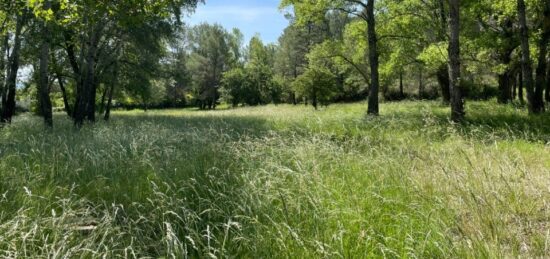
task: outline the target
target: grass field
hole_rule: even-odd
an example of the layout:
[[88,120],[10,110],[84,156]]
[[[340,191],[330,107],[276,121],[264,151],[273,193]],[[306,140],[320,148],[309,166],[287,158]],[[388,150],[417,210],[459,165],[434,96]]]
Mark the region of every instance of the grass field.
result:
[[463,258],[550,257],[550,116],[530,117],[522,110],[487,102],[468,103],[469,121],[463,125],[451,125],[447,120],[448,109],[434,102],[383,103],[380,118],[366,117],[366,104],[334,105],[319,111],[301,106],[272,106],[207,112],[187,110],[116,112],[111,122],[89,125],[76,132],[67,118],[57,115],[55,132],[45,131],[40,119],[27,115],[20,116],[13,125],[0,130],[0,257],[77,258],[114,257],[321,258],[366,258],[370,257],[407,258]]

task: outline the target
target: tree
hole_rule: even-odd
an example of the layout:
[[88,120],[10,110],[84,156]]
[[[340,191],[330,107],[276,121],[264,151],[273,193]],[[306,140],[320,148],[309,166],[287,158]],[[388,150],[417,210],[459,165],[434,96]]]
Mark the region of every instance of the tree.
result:
[[292,83],[292,85],[297,94],[309,100],[316,110],[318,109],[318,105],[321,104],[325,105],[329,103],[333,97],[337,94],[337,91],[335,77],[328,69],[324,68],[312,67],[314,68],[309,68]]
[[[49,64],[51,40],[48,18],[43,16],[40,26],[42,41],[40,48],[39,67],[40,70],[39,75],[38,89],[39,97],[38,96],[40,114],[44,117],[45,124],[50,127],[53,127],[53,117],[52,104],[50,99]],[[51,11],[51,2],[47,0],[42,2],[42,11],[47,12],[47,13]]]
[[379,56],[377,43],[378,41],[376,30],[375,5],[375,0],[340,0],[334,1],[312,0],[303,1],[297,0],[282,0],[283,7],[292,5],[297,15],[298,20],[302,23],[321,20],[324,15],[330,11],[340,11],[359,18],[367,23],[368,53],[370,72],[369,102],[368,113],[374,115],[379,115],[379,102],[378,98],[379,90]]
[[[96,96],[98,88],[102,83],[101,74],[120,60],[111,60],[121,43],[134,34],[139,33],[141,39],[158,43],[165,37],[150,37],[157,34],[158,30],[164,32],[163,28],[169,28],[180,23],[181,11],[194,8],[199,1],[195,0],[182,0],[136,1],[129,2],[121,1],[80,1],[76,2],[64,0],[63,5],[64,17],[69,17],[64,22],[61,32],[64,36],[65,40],[64,46],[68,57],[68,61],[72,69],[76,87],[76,96],[73,111],[73,118],[77,127],[81,126],[85,120],[95,122],[96,104]],[[146,27],[150,30],[140,30]]]
[[465,115],[463,93],[461,84],[460,39],[460,0],[449,0],[449,24],[450,36],[448,52],[449,50],[449,66],[450,82],[451,104],[451,119],[456,122],[461,122],[464,118]]
[[[7,8],[1,11],[7,15],[6,19],[15,19],[15,26],[11,49],[11,54],[8,59],[7,65],[7,69],[2,98],[2,109],[0,115],[0,123],[11,123],[12,118],[15,114],[17,83],[17,76],[20,64],[20,56],[21,46],[23,39],[22,31],[28,20],[28,8],[19,2],[15,2],[10,5],[3,5],[2,7],[7,6]],[[9,34],[6,38],[6,41],[9,41]]]
[[520,34],[522,57],[521,61],[522,67],[522,71],[523,79],[527,93],[528,105],[530,113],[535,113],[539,112],[535,104],[535,93],[534,88],[533,75],[530,52],[529,39],[529,30],[527,24],[526,12],[526,8],[524,0],[517,0],[517,5],[519,20],[520,30]]
[[[548,64],[548,58],[547,56],[548,52],[547,48],[550,40],[550,1],[542,1],[543,9],[541,23],[541,31],[542,31],[538,45],[539,54],[538,57],[538,65],[536,70],[535,91],[534,89],[533,103],[532,105],[534,113],[540,113],[544,112],[545,108],[544,101],[544,92],[545,86],[550,85],[547,80]],[[547,91],[547,97],[549,94],[547,89]]]
[[241,104],[254,105],[273,103],[279,103],[281,98],[281,87],[278,81],[275,80],[273,68],[275,61],[275,55],[277,48],[273,45],[264,45],[259,36],[255,36],[250,41],[247,50],[244,66],[236,66],[223,74],[222,81],[222,94],[223,98],[234,106]]
[[191,71],[193,83],[194,93],[201,109],[214,108],[219,97],[219,89],[221,82],[223,73],[229,69],[232,59],[230,48],[230,35],[222,26],[217,24],[213,25],[203,23],[191,29],[189,38],[191,42],[191,54],[189,60],[188,67]]

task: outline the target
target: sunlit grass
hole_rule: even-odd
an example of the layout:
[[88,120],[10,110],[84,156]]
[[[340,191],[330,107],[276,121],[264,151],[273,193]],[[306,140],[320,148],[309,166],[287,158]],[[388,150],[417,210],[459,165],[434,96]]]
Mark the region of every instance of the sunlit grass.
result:
[[383,103],[381,117],[367,117],[365,104],[335,105],[316,111],[309,107],[284,105],[207,111],[183,110],[115,112],[112,122],[88,125],[79,131],[74,130],[69,120],[58,114],[54,132],[45,131],[39,119],[26,115],[18,118],[15,124],[0,131],[0,257],[267,257],[286,258],[337,257],[354,258],[377,257],[426,257],[455,258],[541,257],[550,256],[550,119],[548,115],[531,117],[521,110],[488,102],[469,103],[469,120],[462,125],[453,125],[447,120],[448,109],[434,102]]

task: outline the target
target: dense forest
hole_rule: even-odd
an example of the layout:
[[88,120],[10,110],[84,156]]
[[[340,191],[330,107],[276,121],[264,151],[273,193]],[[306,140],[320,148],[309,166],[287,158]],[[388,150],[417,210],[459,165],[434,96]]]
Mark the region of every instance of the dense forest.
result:
[[[36,1],[5,1],[0,8],[2,48],[0,70],[3,122],[10,122],[15,113],[18,101],[31,100],[32,111],[42,115],[48,125],[52,125],[52,110],[64,110],[79,126],[85,121],[95,121],[97,113],[108,119],[112,107],[157,108],[197,106],[203,109],[215,109],[217,104],[226,103],[233,106],[277,103],[310,104],[315,106],[369,99],[369,114],[379,114],[379,99],[394,101],[408,98],[423,99],[438,99],[452,106],[452,120],[461,121],[465,115],[464,99],[497,99],[501,103],[526,103],[530,113],[542,113],[546,102],[550,101],[550,75],[548,49],[550,33],[550,4],[546,1],[446,1],[442,0],[334,1],[282,1],[281,8],[291,22],[277,44],[264,44],[259,35],[245,43],[241,32],[236,28],[230,31],[217,24],[185,25],[185,15],[196,7],[198,1],[156,1],[152,6],[148,1],[101,3],[85,1]],[[31,72],[27,78],[17,78],[21,69]]]
[[[0,258],[550,258],[550,86],[550,0],[13,0],[0,0]],[[197,23],[192,17],[217,4],[216,16],[253,13],[248,25],[238,28],[206,19]],[[283,23],[272,38],[251,32],[247,26],[272,31],[259,25],[272,22],[271,11]]]

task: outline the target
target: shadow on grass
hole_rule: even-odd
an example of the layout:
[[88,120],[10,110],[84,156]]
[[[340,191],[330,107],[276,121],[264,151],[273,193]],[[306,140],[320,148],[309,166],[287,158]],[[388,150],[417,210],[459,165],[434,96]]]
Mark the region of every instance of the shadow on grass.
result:
[[[364,127],[368,130],[389,130],[399,134],[405,132],[425,131],[433,137],[440,138],[446,138],[453,134],[459,134],[464,137],[483,141],[498,138],[496,139],[514,140],[519,139],[532,142],[550,143],[550,112],[539,115],[529,115],[524,107],[519,107],[512,105],[502,105],[490,102],[468,102],[466,120],[462,123],[453,125],[450,119],[450,110],[447,106],[434,102],[421,105],[417,103],[391,110],[379,117],[372,117],[365,114]],[[453,130],[449,130],[452,125]]]
[[158,114],[140,114],[136,115],[118,114],[114,117],[111,123],[127,125],[131,127],[135,127],[144,123],[148,123],[156,125],[166,129],[179,131],[192,130],[216,131],[230,136],[234,138],[238,138],[244,135],[256,137],[264,136],[270,129],[268,121],[266,119],[256,116],[238,116],[218,115],[214,113],[210,113],[205,115],[193,115],[189,116]]

